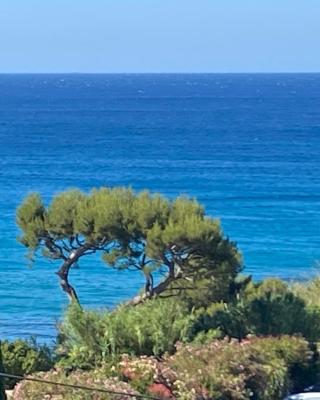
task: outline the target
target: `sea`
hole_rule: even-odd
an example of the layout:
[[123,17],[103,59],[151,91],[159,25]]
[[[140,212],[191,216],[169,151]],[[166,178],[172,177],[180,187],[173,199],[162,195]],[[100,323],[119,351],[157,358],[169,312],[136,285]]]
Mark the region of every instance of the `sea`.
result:
[[[39,341],[54,341],[57,323],[61,320],[67,304],[66,296],[60,290],[55,272],[60,264],[37,258],[31,267],[26,257],[26,249],[16,240],[20,233],[15,222],[16,209],[27,194],[36,190],[48,203],[54,194],[70,188],[79,188],[86,192],[101,186],[130,186],[136,190],[147,189],[173,198],[181,194],[197,198],[205,207],[208,215],[220,218],[225,235],[236,242],[243,255],[244,273],[250,274],[257,280],[272,276],[293,280],[305,280],[317,274],[320,257],[320,74],[37,74],[0,75],[0,338],[37,337]],[[72,270],[71,277],[83,305],[88,308],[108,309],[137,293],[143,278],[137,273],[112,270],[96,257],[88,257],[80,262],[79,268]]]

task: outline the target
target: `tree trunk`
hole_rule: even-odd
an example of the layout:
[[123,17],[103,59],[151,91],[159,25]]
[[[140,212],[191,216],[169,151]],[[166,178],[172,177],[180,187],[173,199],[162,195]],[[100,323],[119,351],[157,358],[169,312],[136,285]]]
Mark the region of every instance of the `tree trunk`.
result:
[[75,302],[79,304],[80,305],[79,299],[77,294],[75,290],[71,284],[69,282],[68,278],[70,269],[75,262],[78,260],[74,258],[70,259],[70,258],[65,261],[62,265],[59,270],[56,274],[59,276],[60,280],[60,285],[62,289],[67,295],[71,303]]
[[69,275],[70,268],[84,255],[85,255],[87,250],[91,249],[91,243],[87,243],[70,253],[68,257],[64,261],[60,268],[56,273],[60,279],[60,285],[62,289],[68,296],[71,303],[75,302],[80,305],[79,299],[75,290],[70,284],[68,279]]
[[161,282],[150,291],[134,297],[133,299],[125,303],[126,305],[131,306],[129,305],[135,306],[142,303],[148,299],[152,298],[164,292],[168,288],[171,283],[177,279],[179,279],[178,277],[168,276],[165,280]]

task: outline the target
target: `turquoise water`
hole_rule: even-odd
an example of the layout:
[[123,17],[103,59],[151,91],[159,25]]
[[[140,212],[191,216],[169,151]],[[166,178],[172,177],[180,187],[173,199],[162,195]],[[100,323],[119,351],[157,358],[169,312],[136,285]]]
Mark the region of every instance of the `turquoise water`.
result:
[[[288,278],[305,279],[317,270],[316,263],[320,255],[320,75],[212,75],[0,75],[0,337],[38,335],[41,340],[54,337],[54,326],[67,304],[54,273],[59,265],[38,260],[32,268],[27,267],[24,249],[16,242],[15,209],[29,191],[40,191],[48,201],[53,193],[72,187],[79,187],[84,190],[103,185],[130,185],[137,189],[147,188],[172,197],[182,193],[197,197],[206,207],[209,214],[220,217],[226,233],[237,242],[243,253],[246,271],[258,279],[272,275]],[[97,259],[82,260],[79,270],[72,271],[72,280],[77,288],[83,304],[90,307],[110,307],[135,293],[142,279],[133,273],[117,273],[107,268]]]

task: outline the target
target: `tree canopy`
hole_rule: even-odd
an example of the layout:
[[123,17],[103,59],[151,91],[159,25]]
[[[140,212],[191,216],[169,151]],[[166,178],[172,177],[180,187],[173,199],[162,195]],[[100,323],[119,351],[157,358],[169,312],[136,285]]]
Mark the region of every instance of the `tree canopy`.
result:
[[147,191],[137,193],[129,188],[102,188],[92,190],[89,194],[76,190],[69,190],[54,196],[50,204],[46,205],[38,193],[29,194],[17,211],[17,222],[22,232],[20,242],[29,249],[32,256],[40,253],[45,257],[62,262],[57,272],[62,289],[73,299],[78,299],[75,289],[69,283],[69,270],[81,258],[100,251],[104,262],[112,268],[141,271],[145,278],[145,285],[143,293],[134,298],[132,302],[137,303],[154,296],[169,296],[199,288],[199,282],[206,288],[208,296],[221,298],[229,293],[235,278],[242,268],[241,257],[234,243],[224,236],[218,220],[205,215],[204,208],[195,200],[180,196],[174,200],[170,200],[158,194],[152,194]]

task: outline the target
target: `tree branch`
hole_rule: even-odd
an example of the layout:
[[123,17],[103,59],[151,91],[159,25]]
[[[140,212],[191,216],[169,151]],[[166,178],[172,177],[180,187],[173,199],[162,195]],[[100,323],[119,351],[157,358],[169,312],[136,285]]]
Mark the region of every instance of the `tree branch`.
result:
[[48,235],[44,237],[44,243],[47,248],[51,254],[57,256],[57,257],[62,259],[66,261],[67,257],[63,252],[63,251],[62,247],[57,244],[51,236]]

